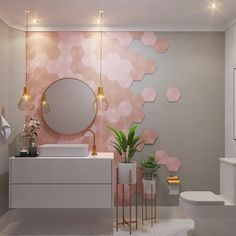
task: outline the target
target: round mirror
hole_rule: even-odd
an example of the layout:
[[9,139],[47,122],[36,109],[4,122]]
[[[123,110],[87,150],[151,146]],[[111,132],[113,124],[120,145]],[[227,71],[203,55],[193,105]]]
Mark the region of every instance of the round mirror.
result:
[[45,91],[43,95],[44,99],[46,99],[50,108],[50,112],[46,113],[42,113],[44,122],[48,125],[47,126],[56,132],[63,134],[70,135],[79,133],[83,131],[91,125],[94,120],[96,116],[96,111],[93,107],[93,103],[95,99],[95,95],[91,88],[81,80],[70,78],[65,78],[56,81],[49,86]]

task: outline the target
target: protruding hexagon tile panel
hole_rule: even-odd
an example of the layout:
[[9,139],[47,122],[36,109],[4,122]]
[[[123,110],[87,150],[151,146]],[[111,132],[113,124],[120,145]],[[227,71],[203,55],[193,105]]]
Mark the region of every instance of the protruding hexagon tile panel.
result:
[[166,162],[165,161],[168,157],[168,153],[164,150],[157,150],[155,154],[156,160],[159,160],[157,161],[161,164],[165,164]]
[[157,39],[156,35],[154,34],[156,33],[150,32],[145,32],[142,37],[141,39],[144,45],[150,46],[154,45]]
[[154,144],[156,141],[158,137],[155,131],[151,129],[145,129],[141,135],[142,140],[146,143],[144,144]]
[[181,163],[179,159],[175,157],[169,157],[166,162],[166,166],[168,170],[172,172],[176,172],[180,169],[181,165]]
[[130,32],[134,40],[135,39],[141,39],[144,33],[145,32],[137,31],[134,31]]
[[180,168],[181,167],[181,163],[179,159],[175,157],[169,157],[167,152],[164,150],[157,150],[155,154],[156,158],[160,164],[165,165],[169,171],[177,172]]
[[154,60],[150,59],[146,60],[147,64],[146,62],[147,65],[145,69],[146,71],[146,73],[151,74],[155,72],[157,68],[157,64]]
[[168,43],[165,39],[160,39],[156,40],[156,41],[154,45],[154,47],[157,53],[165,53],[167,52],[169,48],[169,44]]
[[132,113],[134,114],[131,114],[131,116],[134,124],[135,123],[140,123],[144,120],[145,116],[144,112],[141,110],[137,111]]
[[136,98],[136,102],[141,109],[144,105],[144,100],[142,96],[140,95],[139,94]]
[[130,72],[131,78],[135,81],[141,81],[142,80],[144,76],[144,72],[140,70],[140,71],[133,70]]
[[153,102],[155,99],[157,95],[157,94],[154,88],[148,87],[150,88],[144,88],[141,94],[141,95],[143,98],[145,102]]
[[181,93],[179,89],[175,87],[172,87],[168,88],[165,95],[166,97],[169,102],[178,102],[182,94]]

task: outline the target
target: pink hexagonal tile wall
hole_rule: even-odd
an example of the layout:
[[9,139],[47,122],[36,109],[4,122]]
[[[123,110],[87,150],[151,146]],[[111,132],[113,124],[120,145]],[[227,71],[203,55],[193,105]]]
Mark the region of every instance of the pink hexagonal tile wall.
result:
[[[144,102],[153,102],[156,97],[156,92],[154,88],[145,88],[142,93],[137,95],[129,88],[134,80],[141,83],[146,74],[154,74],[157,68],[157,63],[152,59],[145,58],[141,53],[137,53],[130,45],[133,39],[142,40],[143,44],[151,46],[159,52],[163,52],[167,50],[168,46],[166,41],[158,40],[154,32],[104,32],[103,63],[103,68],[102,81],[107,98],[109,102],[109,109],[105,112],[98,112],[96,119],[92,127],[97,137],[97,147],[98,151],[111,151],[109,144],[111,139],[111,134],[107,127],[107,123],[118,129],[127,129],[134,123],[143,122],[145,115],[143,111]],[[27,70],[29,74],[29,88],[34,98],[36,110],[27,113],[25,117],[36,116],[42,121],[39,103],[43,92],[51,83],[63,77],[70,77],[77,78],[85,82],[96,92],[99,80],[99,50],[100,40],[98,32],[34,32],[29,34],[29,51],[27,56],[28,62]],[[82,142],[90,142],[91,137],[87,135],[82,137],[78,135],[67,136],[58,134],[50,130],[43,124],[39,132],[39,144],[48,143],[58,143],[69,142],[73,143]],[[142,134],[142,138],[146,140],[146,144],[152,144],[156,141],[157,137],[156,133],[150,129],[145,129]],[[139,146],[139,150],[143,149],[144,144]],[[120,158],[116,155],[115,163]]]
[[179,89],[175,87],[172,87],[168,88],[165,95],[166,97],[169,102],[178,102],[182,94],[181,93]]

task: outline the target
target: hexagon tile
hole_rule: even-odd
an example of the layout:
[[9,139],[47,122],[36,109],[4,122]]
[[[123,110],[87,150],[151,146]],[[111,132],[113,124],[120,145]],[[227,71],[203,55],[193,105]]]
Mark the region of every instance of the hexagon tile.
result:
[[154,88],[144,88],[141,94],[141,95],[143,98],[145,102],[153,102],[155,99],[157,95],[157,94]]
[[144,45],[150,46],[154,45],[157,39],[155,33],[153,32],[145,32],[142,37],[141,39]]
[[176,172],[180,169],[181,165],[181,163],[178,158],[174,157],[169,157],[166,162],[166,166],[168,170],[172,172]]
[[182,94],[181,93],[179,89],[175,87],[172,87],[168,88],[165,95],[166,97],[169,102],[178,102]]
[[158,137],[155,131],[151,129],[145,129],[141,135],[142,140],[145,141],[145,144],[154,144],[156,141]]
[[163,39],[158,39],[155,43],[154,47],[157,53],[166,53],[169,48],[169,45],[167,41]]
[[168,170],[172,172],[176,172],[180,169],[181,165],[181,163],[179,159],[175,157],[169,157],[168,154],[165,150],[157,150],[155,154],[156,158],[159,162],[161,164],[166,166]]
[[168,155],[166,151],[164,150],[157,150],[155,154],[156,159],[157,159],[160,164],[165,164],[165,161],[168,157]]
[[106,34],[112,38],[114,38],[118,40],[120,45],[125,46],[129,46],[133,39],[133,38],[130,32],[106,32]]

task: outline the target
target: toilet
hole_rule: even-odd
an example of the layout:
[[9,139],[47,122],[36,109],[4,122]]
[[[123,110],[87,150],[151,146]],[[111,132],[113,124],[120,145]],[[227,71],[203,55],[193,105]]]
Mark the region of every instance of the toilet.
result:
[[210,191],[185,191],[180,194],[179,202],[181,210],[187,215],[194,220],[194,236],[236,236],[236,158],[220,158],[220,195],[217,195]]

